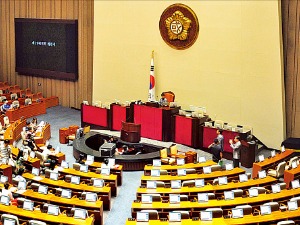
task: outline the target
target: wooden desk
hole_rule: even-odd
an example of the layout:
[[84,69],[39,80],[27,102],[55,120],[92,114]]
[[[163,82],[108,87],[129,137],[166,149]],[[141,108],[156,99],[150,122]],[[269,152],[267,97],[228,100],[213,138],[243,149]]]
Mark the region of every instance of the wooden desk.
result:
[[233,170],[227,171],[216,171],[209,174],[188,174],[185,176],[178,176],[166,175],[162,175],[158,177],[147,176],[143,175],[141,179],[141,184],[144,185],[145,185],[148,180],[164,181],[166,183],[170,183],[171,180],[190,180],[199,179],[212,180],[218,177],[223,176],[232,177],[236,177],[240,174],[245,173],[245,171],[243,169],[239,168],[234,168]]
[[[123,185],[122,184],[123,176],[123,166],[121,165],[117,165],[119,166],[115,166],[111,168],[110,169],[111,174],[117,175],[118,185],[119,186]],[[91,170],[91,171],[95,172],[97,168],[101,168],[102,163],[100,162],[94,162],[93,164],[89,165],[89,167]]]
[[[80,200],[79,198],[75,198],[73,197],[70,199],[60,197],[53,194],[41,194],[32,190],[26,190],[25,192],[21,193],[19,193],[20,196],[25,198],[28,199],[39,202],[46,202],[50,204],[58,205],[58,206],[62,204],[63,206],[69,205],[69,207],[75,207],[84,209],[89,210],[93,210],[98,215],[94,215],[95,223],[96,224],[103,224],[103,201],[99,200],[95,202],[89,202],[85,200]],[[91,214],[90,212],[89,215]]]
[[145,175],[149,175],[151,174],[151,170],[154,169],[166,170],[170,173],[172,172],[176,172],[177,169],[196,169],[196,172],[202,172],[203,168],[203,167],[210,166],[218,164],[212,161],[213,160],[209,160],[203,163],[187,163],[183,165],[177,166],[179,165],[162,165],[159,167],[155,167],[152,165],[145,165],[144,169],[144,173]]
[[197,202],[183,201],[178,204],[170,204],[169,202],[163,203],[165,202],[154,202],[150,204],[147,204],[139,202],[132,202],[132,216],[135,217],[135,212],[145,209],[155,209],[159,212],[162,217],[165,217],[167,212],[174,210],[187,210],[191,212],[193,216],[199,215],[199,212],[208,208],[221,208],[224,210],[228,210],[235,207],[235,206],[240,205],[248,204],[253,206],[257,206],[267,202],[283,200],[284,199],[289,199],[299,194],[300,194],[300,189],[293,190],[283,190],[279,193],[261,194],[256,197],[238,197],[232,200],[221,200],[213,199],[206,202]]
[[66,168],[59,171],[62,174],[66,174],[78,176],[88,178],[88,179],[92,178],[96,178],[103,179],[107,185],[108,183],[111,188],[111,192],[113,197],[117,196],[117,186],[118,184],[116,175],[112,174],[108,176],[103,175],[95,173],[96,172],[87,172],[87,173],[75,170],[75,169],[70,168],[66,169]]
[[[233,219],[215,218],[211,221],[194,221],[191,219],[186,219],[182,220],[179,224],[182,225],[215,225],[227,225],[254,224],[271,223],[276,224],[278,221],[290,219],[294,219],[299,218],[300,212],[300,207],[298,210],[290,211],[276,211],[271,213],[273,214],[261,216],[261,215],[256,216],[250,215],[246,215],[242,218],[238,219]],[[169,221],[151,220],[149,220],[148,225],[166,225],[177,224],[179,223],[169,223]],[[130,221],[127,219],[125,224],[128,225],[138,225],[142,223],[140,222],[134,221]]]
[[6,117],[7,115],[10,121],[15,121],[21,118],[21,117],[28,118],[43,114],[46,114],[46,104],[43,102],[39,102],[41,103],[32,103],[31,105],[25,106],[21,106],[20,108],[16,109],[11,109],[6,112]]
[[290,185],[291,181],[292,181],[298,178],[300,174],[300,166],[297,166],[299,167],[293,169],[287,170],[284,171],[284,181],[287,185],[287,188],[289,188],[291,184]]
[[97,193],[98,196],[101,196],[101,201],[103,201],[103,205],[104,209],[109,210],[110,210],[111,206],[111,188],[106,186],[102,188],[94,187],[95,186],[90,186],[86,184],[80,184],[78,185],[66,182],[62,180],[55,181],[47,178],[41,177],[37,177],[29,173],[24,173],[22,176],[25,178],[41,184],[56,188],[58,187],[66,189],[70,189],[79,192],[93,192]]
[[24,119],[19,119],[14,122],[11,122],[10,126],[6,129],[3,135],[4,137],[4,139],[6,139],[10,141],[10,144],[13,144],[14,141],[18,141],[21,137],[21,132],[24,126],[25,128],[26,124],[26,120]]
[[203,187],[189,187],[185,186],[178,189],[166,188],[161,188],[161,187],[154,189],[150,189],[139,187],[137,190],[137,198],[140,198],[142,194],[160,194],[163,196],[167,196],[167,195],[175,193],[180,194],[186,194],[190,197],[188,198],[191,199],[198,195],[196,194],[202,192],[219,193],[223,194],[225,190],[244,189],[242,190],[248,189],[251,187],[260,186],[264,186],[272,184],[277,182],[277,179],[273,178],[274,177],[267,176],[266,178],[260,179],[254,179],[256,180],[251,179],[246,182],[241,182],[243,183],[237,182],[238,183],[231,182],[225,185],[215,185],[207,184]]
[[90,125],[92,129],[93,128],[111,129],[110,122],[110,118],[109,109],[97,107],[94,106],[81,104],[81,127],[87,126]]
[[94,218],[90,217],[85,220],[77,219],[73,217],[68,217],[64,214],[61,214],[57,216],[51,215],[46,214],[48,213],[42,213],[42,212],[38,210],[32,211],[24,210],[21,208],[17,208],[17,206],[6,206],[1,204],[0,207],[0,212],[4,213],[8,213],[15,215],[19,218],[22,218],[27,220],[31,220],[31,219],[43,221],[47,223],[56,224],[60,224],[81,225],[93,225],[94,223]]
[[[37,158],[32,158],[29,156],[28,155],[28,160],[24,162],[25,166],[29,167],[31,169],[33,167],[40,168],[40,160]],[[19,149],[12,146],[11,147],[13,156],[16,157],[18,156],[19,150]]]
[[177,114],[180,108],[176,108],[162,107],[158,108],[145,105],[139,105],[135,104],[131,106],[134,108],[134,124],[141,124],[141,136],[146,138],[150,138],[155,140],[166,141],[171,141],[172,137],[171,123],[172,121],[172,115]]
[[51,132],[50,125],[48,122],[43,128],[41,134],[40,132],[40,136],[35,136],[34,139],[36,144],[39,145],[45,145],[46,141],[50,139],[51,137]]
[[275,167],[275,165],[276,165],[283,160],[287,160],[286,159],[291,157],[294,152],[294,151],[290,149],[286,149],[286,151],[282,153],[276,154],[275,157],[269,158],[267,158],[262,162],[253,163],[253,166],[252,177],[255,178],[258,176],[258,172],[261,170],[266,170],[271,167]]

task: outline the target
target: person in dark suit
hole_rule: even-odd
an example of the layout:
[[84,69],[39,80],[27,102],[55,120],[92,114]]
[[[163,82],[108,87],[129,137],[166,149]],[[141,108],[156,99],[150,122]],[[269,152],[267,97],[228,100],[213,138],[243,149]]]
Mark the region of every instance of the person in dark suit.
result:
[[220,159],[221,161],[222,155],[222,148],[217,138],[215,138],[213,143],[207,147],[210,149],[210,150],[212,154],[212,160],[217,163],[218,163]]

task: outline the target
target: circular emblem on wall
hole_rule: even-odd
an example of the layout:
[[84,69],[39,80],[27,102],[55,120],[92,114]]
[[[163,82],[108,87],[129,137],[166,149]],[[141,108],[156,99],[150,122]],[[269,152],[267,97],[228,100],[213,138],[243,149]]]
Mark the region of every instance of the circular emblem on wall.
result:
[[165,9],[160,18],[159,25],[160,32],[163,39],[170,47],[181,50],[186,49],[193,45],[197,39],[199,31],[199,26],[198,19],[196,15],[191,8],[183,4],[177,3],[179,4],[174,4]]

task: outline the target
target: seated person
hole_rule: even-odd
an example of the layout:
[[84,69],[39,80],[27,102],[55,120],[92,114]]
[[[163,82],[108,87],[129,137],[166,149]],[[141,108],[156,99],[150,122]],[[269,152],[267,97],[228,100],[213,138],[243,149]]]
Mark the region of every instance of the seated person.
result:
[[54,161],[53,163],[50,157],[49,159],[49,156],[55,156],[56,154],[55,149],[51,146],[53,145],[49,145],[45,148],[46,147],[41,147],[42,151],[43,150],[44,160],[45,158],[44,165],[46,167],[51,167],[49,166],[53,165]]
[[26,146],[27,146],[33,151],[38,149],[35,143],[34,138],[31,133],[28,133],[25,141],[23,141],[23,145]]
[[168,106],[168,101],[165,96],[165,93],[163,92],[162,91],[161,98],[159,101],[160,106]]
[[0,108],[1,113],[3,114],[7,113],[5,112],[10,109],[10,105],[6,99],[3,104]]
[[24,152],[23,150],[19,150],[19,152],[16,158],[15,163],[15,167],[13,169],[13,173],[16,175],[22,175],[25,169],[24,163],[24,159],[23,154],[24,156]]
[[37,125],[37,118],[33,118],[29,125],[29,127],[32,127],[33,129],[37,127],[38,123]]
[[4,185],[3,189],[2,187],[2,191],[1,195],[4,195],[9,196],[11,204],[14,200],[15,202],[15,200],[11,191],[9,188],[10,186],[9,182],[6,182]]

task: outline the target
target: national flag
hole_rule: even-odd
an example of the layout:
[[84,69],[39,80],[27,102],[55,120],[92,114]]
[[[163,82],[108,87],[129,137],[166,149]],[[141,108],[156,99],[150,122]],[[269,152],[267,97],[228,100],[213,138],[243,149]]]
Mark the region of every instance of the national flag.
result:
[[155,83],[154,66],[154,51],[152,51],[151,63],[150,72],[150,83],[149,90],[148,99],[149,103],[151,101],[156,101],[155,92]]

